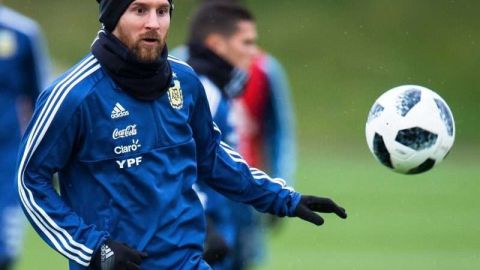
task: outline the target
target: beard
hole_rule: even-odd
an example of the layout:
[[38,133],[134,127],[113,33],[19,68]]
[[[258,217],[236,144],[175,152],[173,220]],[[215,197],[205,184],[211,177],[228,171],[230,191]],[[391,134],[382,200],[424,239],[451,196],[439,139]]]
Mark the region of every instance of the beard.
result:
[[[135,56],[139,62],[146,63],[150,63],[154,62],[159,59],[164,48],[165,44],[165,38],[162,39],[159,34],[155,31],[151,31],[139,36],[136,40],[133,38],[120,31],[119,32],[119,38]],[[146,41],[149,41],[153,44],[145,44]]]

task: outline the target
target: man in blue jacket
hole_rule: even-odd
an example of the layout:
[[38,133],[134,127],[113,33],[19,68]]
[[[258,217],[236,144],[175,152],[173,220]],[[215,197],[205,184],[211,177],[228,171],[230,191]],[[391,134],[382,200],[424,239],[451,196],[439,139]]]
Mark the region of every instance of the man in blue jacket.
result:
[[34,101],[45,85],[48,78],[49,65],[43,37],[39,27],[36,22],[2,5],[0,0],[0,195],[0,243],[0,270],[10,269],[21,248],[24,220],[22,212],[15,191],[15,165],[21,137],[32,114]]
[[[249,167],[239,154],[220,140],[220,133],[212,120],[204,90],[193,70],[183,62],[168,56],[166,42],[173,6],[171,0],[101,0],[100,5],[100,20],[104,26],[91,48],[93,52],[59,78],[39,97],[33,119],[23,140],[17,171],[18,192],[26,215],[41,237],[52,247],[69,259],[71,269],[211,269],[202,258],[205,225],[202,206],[192,186],[197,180],[201,180],[231,199],[253,205],[257,210],[281,216],[296,216],[319,225],[323,223],[323,219],[312,211],[334,213],[346,219],[346,211],[329,199],[301,195],[285,185],[283,179],[273,179],[259,170]],[[51,185],[51,177],[58,172],[60,196]]]

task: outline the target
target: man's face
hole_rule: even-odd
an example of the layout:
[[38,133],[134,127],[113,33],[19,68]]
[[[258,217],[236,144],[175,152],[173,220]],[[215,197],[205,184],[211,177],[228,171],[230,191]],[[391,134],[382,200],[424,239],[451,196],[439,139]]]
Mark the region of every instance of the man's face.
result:
[[226,37],[222,37],[219,45],[214,51],[231,64],[236,67],[246,70],[248,69],[251,63],[253,58],[257,53],[258,50],[256,42],[257,40],[257,35],[256,26],[254,22],[250,21],[241,21],[237,23],[237,31],[233,35]]
[[116,37],[126,45],[137,57],[140,62],[151,62],[157,60],[160,56],[163,49],[166,43],[166,39],[168,35],[168,31],[170,24],[170,5],[168,0],[137,0],[132,2],[120,19],[113,33]]

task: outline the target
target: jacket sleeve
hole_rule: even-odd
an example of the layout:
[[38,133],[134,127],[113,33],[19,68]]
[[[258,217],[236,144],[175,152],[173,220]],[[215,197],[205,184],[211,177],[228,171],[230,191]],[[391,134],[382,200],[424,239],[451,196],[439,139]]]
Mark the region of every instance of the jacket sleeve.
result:
[[32,115],[34,103],[40,92],[44,90],[50,80],[51,65],[45,40],[40,27],[34,22],[26,31],[24,56],[21,61],[24,73],[24,77],[21,83],[22,84],[20,96],[17,102],[18,118],[22,133],[22,135]]
[[41,30],[39,26],[35,24],[29,32],[28,37],[28,56],[26,60],[26,67],[29,69],[28,72],[30,79],[26,82],[27,86],[25,90],[26,91],[25,95],[32,97],[34,101],[38,96],[40,92],[44,90],[48,85],[51,78],[51,65],[47,47],[45,39]]
[[17,167],[16,184],[22,207],[31,224],[39,234],[50,246],[69,259],[83,266],[88,266],[96,249],[108,236],[107,232],[97,231],[95,226],[86,224],[65,202],[55,189],[52,183],[53,175],[65,167],[72,155],[80,128],[79,114],[76,112],[78,97],[65,97],[61,87],[55,91],[46,90],[40,95],[33,118],[22,141]]
[[291,188],[286,185],[284,180],[279,178],[273,179],[263,172],[255,168],[251,168],[239,154],[228,145],[220,140],[221,133],[217,126],[213,123],[205,93],[200,83],[199,88],[198,95],[193,113],[190,121],[196,143],[198,170],[198,178],[214,189],[232,200],[252,205],[260,212],[266,212],[280,216],[293,216],[296,207],[300,200],[300,194],[296,192]]

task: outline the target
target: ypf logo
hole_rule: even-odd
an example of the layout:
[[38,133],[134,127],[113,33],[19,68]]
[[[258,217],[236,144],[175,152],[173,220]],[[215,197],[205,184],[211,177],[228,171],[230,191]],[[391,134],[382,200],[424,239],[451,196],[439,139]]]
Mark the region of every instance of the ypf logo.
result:
[[138,166],[142,163],[143,159],[142,155],[138,157],[121,160],[117,160],[116,162],[120,169],[124,169],[133,167]]

